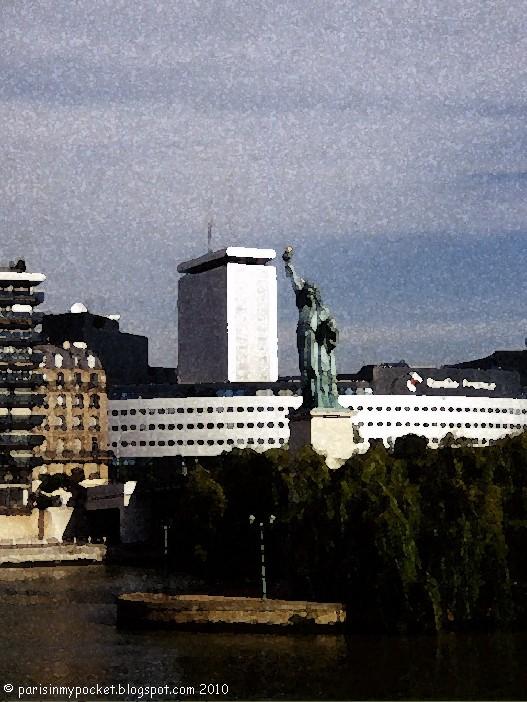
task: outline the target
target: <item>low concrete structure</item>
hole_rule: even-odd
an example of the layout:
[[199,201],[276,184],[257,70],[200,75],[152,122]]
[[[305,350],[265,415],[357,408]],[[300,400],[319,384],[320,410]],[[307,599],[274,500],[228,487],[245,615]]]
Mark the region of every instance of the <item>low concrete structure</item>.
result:
[[212,629],[248,629],[286,631],[296,630],[309,631],[327,630],[332,631],[340,630],[344,624],[346,616],[344,605],[337,603],[325,603],[254,598],[199,595],[170,595],[162,593],[131,593],[118,596],[118,625],[145,627],[168,627],[203,630]]
[[296,452],[306,445],[311,445],[315,451],[326,459],[327,466],[332,469],[338,469],[357,450],[354,439],[356,431],[352,423],[353,412],[346,409],[315,408],[310,410],[291,411],[289,419],[290,432],[289,449]]
[[73,513],[73,508],[65,506],[52,507],[42,510],[34,509],[18,514],[0,514],[0,546],[3,544],[10,545],[14,542],[27,544],[33,541],[52,539],[57,542],[62,542],[64,533],[69,523]]
[[102,562],[106,554],[106,546],[102,544],[41,544],[24,544],[8,546],[0,546],[0,566],[9,566],[43,564],[50,564],[70,562],[78,563],[83,562],[87,563]]
[[103,510],[107,511],[112,510],[119,513],[119,542],[126,544],[143,542],[147,540],[149,532],[149,515],[148,506],[140,501],[135,492],[137,481],[128,481],[124,483],[111,483],[107,485],[98,485],[88,488],[87,492],[86,509],[88,513]]

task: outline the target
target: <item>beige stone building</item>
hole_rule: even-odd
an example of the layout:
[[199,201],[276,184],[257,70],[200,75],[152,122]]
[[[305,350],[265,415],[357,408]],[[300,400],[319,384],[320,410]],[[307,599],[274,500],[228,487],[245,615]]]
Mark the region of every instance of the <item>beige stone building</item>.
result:
[[38,350],[44,355],[40,365],[44,374],[46,397],[41,413],[46,417],[39,430],[44,436],[44,441],[35,451],[43,462],[34,469],[33,478],[38,479],[39,474],[63,472],[69,474],[76,469],[81,469],[90,484],[103,484],[108,482],[108,466],[111,455],[108,450],[108,433],[106,376],[99,360],[82,342],[64,342],[63,348],[52,345],[38,345]]

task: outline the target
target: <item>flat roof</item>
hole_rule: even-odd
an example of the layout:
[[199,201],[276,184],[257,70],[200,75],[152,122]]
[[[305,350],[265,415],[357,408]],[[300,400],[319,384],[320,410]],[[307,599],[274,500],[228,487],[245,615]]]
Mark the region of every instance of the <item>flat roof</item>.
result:
[[180,273],[196,273],[231,262],[263,265],[276,257],[276,252],[272,249],[249,248],[243,247],[228,247],[213,252],[209,252],[202,256],[179,264],[176,270]]
[[43,282],[46,278],[45,274],[36,273],[22,272],[18,272],[14,270],[4,271],[0,270],[0,281],[6,281],[29,282],[38,283]]

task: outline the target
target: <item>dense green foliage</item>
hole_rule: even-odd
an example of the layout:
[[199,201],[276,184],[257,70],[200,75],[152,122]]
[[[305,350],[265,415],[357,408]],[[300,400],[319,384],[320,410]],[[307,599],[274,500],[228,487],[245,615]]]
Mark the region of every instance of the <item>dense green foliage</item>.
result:
[[259,553],[257,529],[249,525],[249,513],[262,520],[273,513],[278,519],[266,532],[270,595],[347,602],[351,627],[395,630],[476,627],[504,627],[524,624],[527,569],[524,547],[527,533],[527,434],[503,440],[486,448],[444,446],[436,450],[428,449],[424,439],[410,435],[397,441],[392,453],[378,443],[365,454],[354,456],[337,471],[328,470],[323,459],[308,448],[297,454],[278,449],[259,454],[246,449],[205,460],[181,479],[170,500],[175,538],[174,559],[178,566],[190,568],[224,587],[258,585]]

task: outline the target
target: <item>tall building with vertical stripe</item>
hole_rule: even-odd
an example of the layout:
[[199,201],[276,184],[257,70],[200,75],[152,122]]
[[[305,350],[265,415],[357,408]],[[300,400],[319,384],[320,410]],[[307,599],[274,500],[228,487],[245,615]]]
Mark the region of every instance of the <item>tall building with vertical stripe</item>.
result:
[[275,382],[278,377],[277,323],[277,279],[275,267],[267,263],[276,257],[275,250],[229,247],[178,265],[178,271],[184,274],[179,281],[178,296],[178,378],[180,383],[245,382]]

